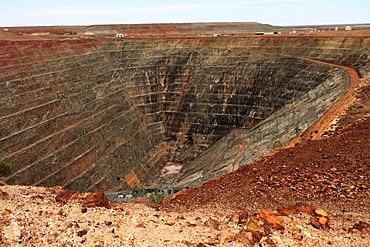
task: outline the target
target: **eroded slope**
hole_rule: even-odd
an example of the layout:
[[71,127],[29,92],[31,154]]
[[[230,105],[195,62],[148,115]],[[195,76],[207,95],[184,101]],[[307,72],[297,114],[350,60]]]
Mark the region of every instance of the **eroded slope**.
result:
[[[188,166],[207,149],[234,129],[249,129],[293,102],[299,102],[302,97],[313,96],[307,100],[318,99],[324,95],[308,94],[315,88],[326,83],[330,86],[329,91],[336,92],[327,99],[329,104],[343,93],[347,85],[347,78],[342,70],[285,55],[309,57],[353,66],[363,75],[368,74],[369,52],[368,39],[342,38],[333,39],[319,38],[304,40],[297,38],[283,39],[267,38],[200,40],[127,41],[121,42],[73,41],[3,42],[1,54],[1,120],[0,155],[14,166],[14,172],[7,182],[40,185],[63,185],[81,190],[96,190],[104,187],[111,191],[125,189],[160,175],[160,169],[169,162],[180,162]],[[328,105],[314,104],[306,112],[323,113]],[[240,147],[236,142],[231,148]]]

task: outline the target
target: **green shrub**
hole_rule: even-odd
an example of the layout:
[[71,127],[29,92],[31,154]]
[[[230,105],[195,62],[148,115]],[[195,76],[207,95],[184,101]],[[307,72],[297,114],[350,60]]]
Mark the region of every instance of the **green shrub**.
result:
[[0,160],[0,177],[6,176],[5,177],[10,175],[11,173],[11,165],[7,163],[4,161]]
[[165,198],[166,197],[162,194],[153,194],[149,196],[149,198],[153,203],[160,204]]

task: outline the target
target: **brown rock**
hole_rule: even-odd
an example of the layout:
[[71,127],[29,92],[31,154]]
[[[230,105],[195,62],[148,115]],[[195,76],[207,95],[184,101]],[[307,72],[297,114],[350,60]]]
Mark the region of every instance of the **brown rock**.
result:
[[244,229],[248,232],[252,233],[250,234],[252,235],[247,234],[250,238],[241,242],[245,243],[243,242],[249,242],[249,245],[246,246],[252,246],[260,241],[263,237],[268,235],[272,233],[272,232],[268,224],[263,220],[257,217],[253,216],[254,217],[250,217],[249,221],[245,227]]
[[12,212],[12,210],[6,208],[4,209],[3,209],[1,213],[5,215],[13,213]]
[[140,222],[136,227],[142,228],[146,228],[146,226],[145,222]]
[[42,200],[45,198],[43,196],[39,195],[35,195],[31,196],[31,199],[34,200]]
[[198,225],[196,223],[192,222],[186,222],[186,226],[189,227],[195,227]]
[[228,216],[226,220],[228,221],[226,222],[232,222],[230,223],[238,224],[239,220],[239,217],[237,213],[234,214],[229,216]]
[[264,242],[266,245],[264,246],[272,247],[276,247],[276,245],[272,239],[268,238],[267,237],[264,241]]
[[282,215],[287,216],[293,214],[297,214],[302,212],[303,213],[311,214],[315,211],[314,210],[311,206],[303,204],[299,204],[295,205],[286,207],[282,207],[276,210]]
[[185,245],[190,247],[191,245],[192,247],[192,243],[190,241],[186,240],[182,240],[181,243]]
[[57,193],[55,200],[56,198],[56,201],[60,203],[65,204],[75,195],[79,193],[78,191],[74,190],[64,190],[59,192],[58,191],[58,195]]
[[206,226],[216,230],[219,230],[220,224],[217,220],[210,218],[204,222],[204,226]]
[[82,202],[82,206],[87,207],[102,207],[109,208],[111,207],[109,201],[106,196],[103,192],[96,192],[94,193],[88,193],[87,196],[84,197]]
[[262,219],[266,221],[271,228],[278,230],[283,230],[285,229],[283,223],[283,221],[277,216],[272,213],[265,210],[263,210],[259,212],[258,216]]
[[252,240],[253,244],[259,243],[261,239],[262,239],[264,235],[260,232],[253,232],[252,235]]
[[248,221],[248,217],[249,215],[247,211],[241,211],[236,213],[231,216],[231,221],[234,223],[239,224],[237,225],[245,223]]
[[87,234],[87,230],[81,230],[77,232],[77,236],[81,237]]
[[185,217],[182,215],[180,215],[175,218],[178,220],[185,220]]
[[245,246],[252,247],[253,245],[257,243],[255,239],[254,237],[253,239],[253,234],[250,232],[244,231],[246,230],[241,230],[236,236],[236,240],[239,240]]
[[202,243],[199,243],[195,246],[198,247],[206,247],[206,245]]
[[219,243],[219,240],[215,237],[210,237],[204,241],[206,244],[211,245],[215,245]]
[[5,199],[10,196],[9,195],[8,193],[1,190],[0,191],[0,200],[1,200]]
[[365,235],[367,234],[370,234],[370,224],[362,221],[358,222],[360,223],[353,224],[355,225],[351,228],[357,230],[362,234]]
[[66,217],[66,215],[65,211],[61,208],[58,212],[58,216],[59,215],[63,217]]

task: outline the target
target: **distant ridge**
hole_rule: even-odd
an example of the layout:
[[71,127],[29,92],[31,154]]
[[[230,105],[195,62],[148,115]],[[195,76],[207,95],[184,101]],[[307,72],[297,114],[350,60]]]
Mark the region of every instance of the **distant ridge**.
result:
[[255,22],[211,22],[207,23],[171,23],[149,24],[128,24],[106,25],[95,25],[89,26],[84,29],[86,31],[92,31],[115,30],[118,32],[135,35],[142,34],[154,34],[175,35],[184,34],[193,35],[198,34],[196,35],[206,34],[204,35],[213,34],[236,34],[250,32],[265,31],[271,31],[280,29],[280,27],[267,24],[263,24]]
[[345,24],[341,23],[343,24],[330,24],[312,25],[295,25],[281,26],[284,28],[328,28],[351,26],[355,28],[370,28],[370,23],[351,23]]

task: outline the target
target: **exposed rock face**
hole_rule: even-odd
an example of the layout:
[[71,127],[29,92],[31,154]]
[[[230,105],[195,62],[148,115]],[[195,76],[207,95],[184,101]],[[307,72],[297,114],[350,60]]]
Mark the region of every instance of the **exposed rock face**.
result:
[[[370,75],[370,39],[344,38],[329,39],[325,38],[302,39],[298,38],[249,38],[245,39],[193,40],[179,39],[159,41],[67,41],[1,42],[0,61],[0,157],[13,165],[14,171],[6,182],[11,183],[35,185],[62,185],[83,191],[105,189],[109,191],[122,190],[142,183],[158,181],[162,169],[168,162],[185,163],[184,171],[170,181],[185,185],[196,183],[199,177],[210,177],[231,170],[248,161],[250,154],[242,148],[255,142],[243,141],[248,137],[259,142],[258,155],[298,134],[315,121],[347,88],[347,74],[341,69],[311,62],[296,57],[306,57],[355,67],[361,75]],[[263,143],[265,136],[272,128],[277,143]],[[275,132],[277,126],[282,126],[280,130]],[[214,166],[221,163],[224,167]]]

